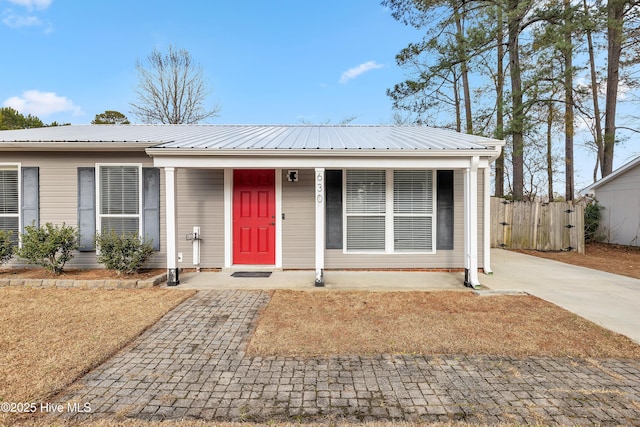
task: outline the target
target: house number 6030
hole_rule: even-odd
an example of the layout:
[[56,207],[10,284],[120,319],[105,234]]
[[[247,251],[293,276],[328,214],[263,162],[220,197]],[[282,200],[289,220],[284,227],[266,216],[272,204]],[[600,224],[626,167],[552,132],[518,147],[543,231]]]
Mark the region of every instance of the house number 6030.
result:
[[316,195],[317,203],[322,203],[323,201],[323,190],[324,192],[322,180],[323,182],[323,176],[322,172],[318,172],[316,176]]

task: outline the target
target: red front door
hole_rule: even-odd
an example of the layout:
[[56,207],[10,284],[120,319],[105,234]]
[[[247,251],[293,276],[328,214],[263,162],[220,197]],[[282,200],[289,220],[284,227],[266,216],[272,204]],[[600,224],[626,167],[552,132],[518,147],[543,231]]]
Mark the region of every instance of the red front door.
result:
[[260,264],[271,265],[275,264],[275,170],[234,170],[233,203],[233,264]]

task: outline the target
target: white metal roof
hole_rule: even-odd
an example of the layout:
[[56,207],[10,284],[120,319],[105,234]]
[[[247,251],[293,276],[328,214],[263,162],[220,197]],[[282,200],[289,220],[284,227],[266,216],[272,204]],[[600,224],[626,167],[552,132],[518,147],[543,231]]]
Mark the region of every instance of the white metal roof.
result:
[[[504,145],[504,141],[435,128],[416,126],[336,125],[74,125],[66,126],[0,131],[0,150],[10,146],[14,149],[36,143],[56,143],[70,148],[77,144],[85,146],[99,143],[124,144],[138,144],[150,148],[158,154],[166,148],[170,151],[211,150],[353,150],[423,151],[434,150],[446,151],[495,149]],[[43,150],[49,144],[38,144]]]

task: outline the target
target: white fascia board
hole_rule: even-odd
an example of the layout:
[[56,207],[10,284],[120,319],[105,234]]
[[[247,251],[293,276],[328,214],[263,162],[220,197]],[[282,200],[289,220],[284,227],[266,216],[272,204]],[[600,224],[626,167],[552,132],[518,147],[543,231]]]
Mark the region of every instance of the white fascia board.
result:
[[[419,157],[415,156],[409,157],[356,157],[352,158],[308,156],[302,157],[232,157],[191,156],[167,157],[153,157],[154,167],[203,168],[273,168],[277,169],[296,168],[314,168],[319,167],[339,169],[374,169],[378,168],[393,169],[460,169],[468,167],[470,157]],[[479,167],[489,167],[490,159],[486,157],[481,157]]]

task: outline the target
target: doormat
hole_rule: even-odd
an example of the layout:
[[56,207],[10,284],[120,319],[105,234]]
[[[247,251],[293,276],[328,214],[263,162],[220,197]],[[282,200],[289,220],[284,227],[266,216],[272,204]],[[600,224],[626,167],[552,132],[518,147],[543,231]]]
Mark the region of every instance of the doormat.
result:
[[231,274],[232,277],[243,278],[268,278],[273,273],[271,272],[235,272]]

